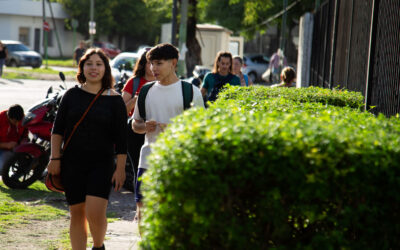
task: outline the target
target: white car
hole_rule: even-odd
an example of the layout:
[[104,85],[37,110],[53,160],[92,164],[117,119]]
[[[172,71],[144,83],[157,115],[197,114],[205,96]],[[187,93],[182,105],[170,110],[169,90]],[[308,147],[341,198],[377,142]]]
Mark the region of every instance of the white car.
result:
[[270,58],[261,54],[247,54],[243,56],[243,61],[242,72],[248,75],[254,83],[257,81],[261,80],[261,78],[262,74],[266,71],[269,65]]
[[111,60],[110,64],[112,73],[112,76],[114,77],[116,84],[120,79],[122,74],[125,73],[129,76],[132,76],[133,72],[133,69],[138,59],[138,54],[133,52],[124,52],[119,54],[118,54],[115,58]]

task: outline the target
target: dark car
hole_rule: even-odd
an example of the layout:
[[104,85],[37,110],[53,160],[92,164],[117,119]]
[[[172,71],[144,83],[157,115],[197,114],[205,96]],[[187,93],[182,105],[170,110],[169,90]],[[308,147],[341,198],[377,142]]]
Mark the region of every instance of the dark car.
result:
[[34,68],[39,68],[42,64],[42,58],[40,54],[35,51],[32,50],[20,42],[19,41],[3,40],[3,44],[7,47],[8,55],[7,59],[6,60],[6,66],[14,67],[25,66],[30,66]]
[[93,46],[96,47],[101,48],[108,57],[112,59],[112,58],[116,57],[119,53],[121,53],[120,49],[119,49],[114,45],[110,43],[106,42],[97,42],[99,41],[95,42],[94,41]]

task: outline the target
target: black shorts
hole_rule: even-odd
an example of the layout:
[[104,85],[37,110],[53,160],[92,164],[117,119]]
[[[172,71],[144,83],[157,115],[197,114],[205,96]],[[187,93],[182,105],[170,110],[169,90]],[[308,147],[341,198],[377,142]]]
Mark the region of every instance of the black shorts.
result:
[[111,180],[114,172],[114,157],[103,157],[100,159],[93,159],[84,161],[77,159],[69,160],[64,158],[61,165],[61,172],[62,184],[64,185],[66,198],[69,205],[78,204],[84,202],[87,195],[103,198],[108,200],[112,186]]

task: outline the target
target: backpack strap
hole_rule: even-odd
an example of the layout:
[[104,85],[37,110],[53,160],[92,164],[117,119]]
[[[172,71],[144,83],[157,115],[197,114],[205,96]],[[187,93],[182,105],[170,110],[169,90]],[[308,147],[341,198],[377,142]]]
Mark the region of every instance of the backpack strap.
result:
[[149,90],[155,83],[155,81],[147,83],[144,85],[143,85],[139,93],[138,100],[138,107],[140,116],[145,122],[146,120],[146,115],[145,100]]
[[184,110],[189,109],[193,100],[193,85],[185,81],[181,81],[182,85],[183,104]]
[[248,79],[248,75],[247,74],[243,74],[244,79],[247,87],[248,85],[249,87],[249,82],[248,84],[249,80]]
[[140,77],[134,77],[133,80],[133,86],[132,97],[135,96],[136,93],[139,87],[140,81]]

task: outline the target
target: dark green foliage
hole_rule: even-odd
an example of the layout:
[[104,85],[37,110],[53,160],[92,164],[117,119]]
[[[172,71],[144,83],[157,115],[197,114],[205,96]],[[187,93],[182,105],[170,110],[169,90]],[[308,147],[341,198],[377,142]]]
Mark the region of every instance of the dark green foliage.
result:
[[[261,94],[270,90],[241,88],[228,90],[223,96],[236,94],[236,100],[219,100],[206,110],[193,109],[176,118],[174,123],[159,138],[153,147],[153,153],[149,158],[151,167],[145,175],[143,185],[145,207],[142,244],[145,249],[348,249],[398,249],[400,245],[399,235],[400,183],[400,123],[398,119],[391,119],[350,108],[341,108],[328,105],[321,101],[317,103],[303,103],[290,94],[304,94],[308,100],[323,100],[317,96],[327,96],[328,102],[346,106],[348,102],[360,104],[357,98],[346,92],[335,99],[336,94],[317,89],[293,91],[282,88],[272,90],[275,96],[286,96],[262,102]],[[281,104],[286,105],[286,110],[273,110]],[[255,106],[252,100],[259,101]],[[299,104],[306,108],[298,109]],[[342,102],[346,95],[348,101]]]

